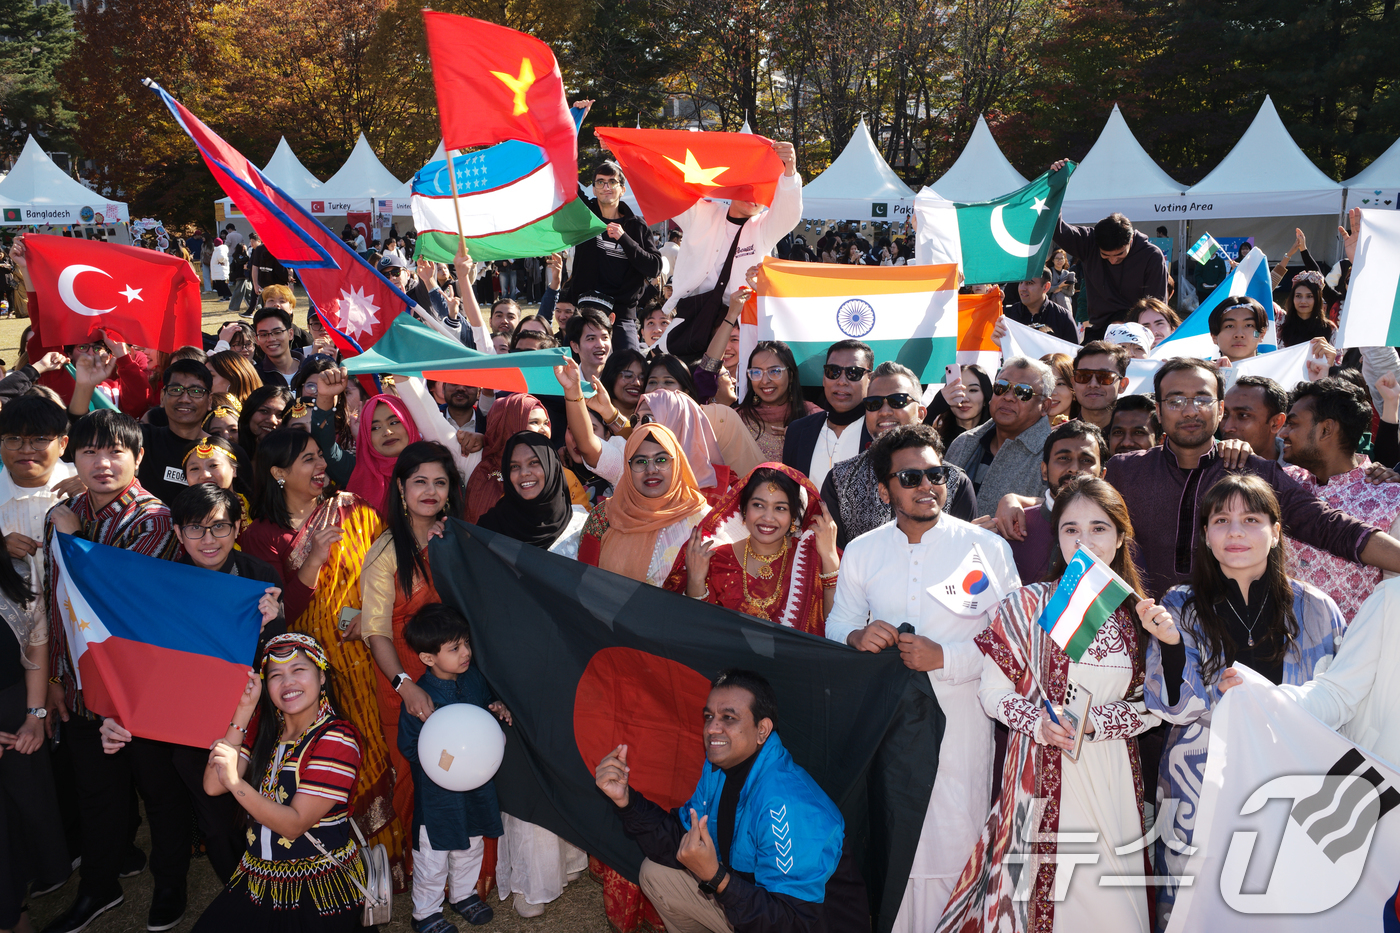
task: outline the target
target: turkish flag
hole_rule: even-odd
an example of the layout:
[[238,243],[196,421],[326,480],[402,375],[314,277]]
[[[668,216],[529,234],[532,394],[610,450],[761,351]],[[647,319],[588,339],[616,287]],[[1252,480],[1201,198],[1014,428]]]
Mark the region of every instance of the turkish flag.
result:
[[357,233],[364,236],[366,240],[370,239],[372,215],[370,212],[349,212],[347,215],[347,221]]
[[36,335],[41,335],[41,345],[52,347],[86,343],[102,330],[131,344],[172,352],[186,345],[202,346],[200,280],[189,263],[182,258],[147,249],[58,235],[27,234],[24,238],[30,287],[36,298],[31,314]]
[[553,167],[559,197],[566,202],[577,196],[577,132],[566,97],[560,68],[549,46],[534,37],[502,26],[467,17],[425,10],[423,14],[444,144],[448,150],[490,145],[513,139],[532,143],[544,149]]
[[697,132],[674,130],[599,128],[596,132],[619,162],[649,225],[678,216],[701,198],[737,199],[771,205],[780,174],[785,170],[769,139],[753,134]]

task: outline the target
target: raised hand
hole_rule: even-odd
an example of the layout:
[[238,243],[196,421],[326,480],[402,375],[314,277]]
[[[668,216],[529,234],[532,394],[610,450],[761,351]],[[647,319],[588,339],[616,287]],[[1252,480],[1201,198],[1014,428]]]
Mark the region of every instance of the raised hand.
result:
[[628,781],[629,769],[627,765],[628,747],[624,744],[618,746],[601,761],[595,772],[595,784],[602,792],[619,807],[626,806],[630,800]]
[[707,589],[707,580],[713,551],[717,544],[704,539],[701,527],[697,525],[692,531],[686,549],[687,595],[693,598],[703,598]]
[[707,827],[708,815],[697,818],[696,811],[691,807],[690,812],[691,829],[683,836],[675,858],[698,879],[708,881],[719,871],[719,861],[716,849]]
[[277,587],[269,587],[259,600],[258,607],[262,617],[260,629],[264,629],[268,623],[277,618],[281,611],[280,597],[281,589]]
[[821,514],[814,520],[814,542],[817,551],[823,560],[823,572],[830,572],[825,565],[831,563],[833,571],[839,562],[839,556],[837,550],[837,526],[824,501],[821,506]]
[[1354,207],[1348,211],[1347,218],[1350,232],[1344,227],[1339,226],[1338,232],[1343,241],[1345,258],[1349,261],[1354,262],[1356,248],[1361,228],[1362,216],[1360,208]]
[[1169,611],[1164,607],[1150,599],[1144,599],[1135,604],[1135,609],[1143,625],[1144,629],[1164,644],[1175,645],[1181,642],[1181,635]]

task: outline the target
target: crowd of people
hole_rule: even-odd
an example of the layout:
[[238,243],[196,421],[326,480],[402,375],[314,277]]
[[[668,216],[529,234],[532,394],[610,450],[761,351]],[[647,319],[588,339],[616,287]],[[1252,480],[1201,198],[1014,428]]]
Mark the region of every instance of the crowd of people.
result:
[[[227,228],[212,244],[239,319],[172,353],[129,346],[113,335],[86,345],[46,349],[28,336],[19,365],[0,384],[0,526],[11,561],[0,561],[0,612],[9,624],[0,658],[1,930],[26,929],[25,905],[80,877],[73,900],[45,930],[76,933],[125,902],[120,880],[149,869],[154,882],[146,929],[170,930],[196,905],[196,930],[350,930],[361,924],[362,846],[384,846],[395,891],[412,891],[413,929],[436,933],[491,921],[490,891],[533,918],[587,871],[604,884],[607,918],[615,930],[868,930],[870,912],[844,840],[840,811],[781,745],[773,688],[749,670],[720,673],[703,711],[707,766],[690,804],[669,814],[629,787],[626,745],[597,763],[597,784],[646,856],[638,885],[549,830],[500,811],[493,788],[451,792],[426,779],[416,738],[435,708],[466,702],[513,721],[475,665],[469,621],[438,597],[427,548],[452,518],[677,594],[704,601],[868,652],[895,650],[908,670],[925,674],[946,718],[938,771],[894,929],[1162,929],[1169,919],[1201,789],[1211,712],[1245,664],[1378,752],[1400,744],[1376,658],[1391,574],[1400,573],[1400,361],[1392,348],[1332,348],[1338,283],[1309,268],[1276,268],[1284,342],[1312,341],[1322,363],[1296,387],[1230,371],[1256,353],[1268,313],[1254,298],[1229,298],[1210,318],[1222,360],[1167,359],[1148,392],[1127,395],[1127,366],[1179,327],[1164,255],[1121,214],[1082,228],[1061,223],[1043,275],[1005,286],[1006,317],[1077,343],[1077,353],[964,366],[940,389],[854,338],[827,348],[820,386],[803,386],[791,348],[766,340],[739,359],[737,318],[764,255],[889,265],[912,261],[907,242],[802,241],[800,184],[790,144],[773,144],[785,168],[772,204],[698,202],[664,247],[626,205],[623,169],[601,162],[588,203],[607,230],[568,254],[544,257],[538,309],[517,303],[533,286],[459,255],[451,266],[413,258],[412,236],[377,243],[376,267],[463,344],[491,354],[567,346],[555,394],[528,395],[427,381],[441,423],[419,424],[394,379],[350,378],[315,312],[303,312],[291,274],[257,240]],[[56,533],[265,582],[259,647],[213,751],[144,739],[86,707],[54,590]],[[1081,546],[1132,587],[1076,662],[1037,623]],[[657,346],[681,299],[711,293],[725,312],[690,354]],[[223,890],[208,907],[187,902],[192,824]],[[1168,824],[1144,857],[1122,846],[1144,837],[1158,813]],[[1079,692],[1092,695],[1079,736],[1063,711]],[[1079,861],[1072,885],[1057,879],[1056,855]],[[1165,880],[1154,886],[1098,882],[1150,872]],[[134,844],[139,820],[149,823],[150,853]]]

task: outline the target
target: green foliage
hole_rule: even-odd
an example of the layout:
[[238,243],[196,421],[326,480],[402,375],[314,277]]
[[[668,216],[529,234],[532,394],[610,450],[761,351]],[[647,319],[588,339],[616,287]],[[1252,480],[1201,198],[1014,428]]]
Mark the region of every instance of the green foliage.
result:
[[36,6],[33,0],[0,0],[0,118],[5,121],[5,132],[0,135],[0,160],[18,156],[28,135],[32,134],[48,150],[71,151],[77,115],[67,109],[57,81],[57,73],[71,53],[75,41],[72,17],[67,7],[54,3]]

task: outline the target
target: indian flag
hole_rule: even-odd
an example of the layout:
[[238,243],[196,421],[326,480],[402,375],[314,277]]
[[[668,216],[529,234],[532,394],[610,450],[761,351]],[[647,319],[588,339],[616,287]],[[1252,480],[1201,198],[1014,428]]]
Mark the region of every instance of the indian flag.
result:
[[1133,591],[1108,565],[1081,545],[1070,561],[1052,597],[1038,620],[1040,625],[1073,661],[1079,661],[1108,617]]
[[1001,349],[992,336],[997,320],[1002,316],[1003,294],[999,287],[993,287],[984,294],[962,294],[958,296],[959,319],[957,353],[957,361],[960,365],[977,364],[994,377],[1000,365]]
[[1342,347],[1400,346],[1400,211],[1361,209],[1360,228],[1352,271],[1335,342]]
[[827,347],[841,339],[856,338],[872,346],[876,363],[893,360],[910,367],[924,383],[942,383],[945,367],[957,361],[959,322],[957,266],[951,263],[897,267],[851,266],[766,260],[761,265],[758,283],[757,338],[784,341],[793,350],[803,385],[820,385]]

